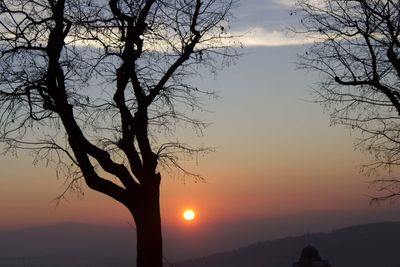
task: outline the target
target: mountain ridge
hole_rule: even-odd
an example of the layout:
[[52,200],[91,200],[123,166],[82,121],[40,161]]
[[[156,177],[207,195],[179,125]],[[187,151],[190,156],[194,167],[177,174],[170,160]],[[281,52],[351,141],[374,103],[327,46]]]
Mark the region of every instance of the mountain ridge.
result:
[[[201,267],[205,266],[210,267],[224,266],[235,267],[250,266],[277,267],[292,266],[293,262],[297,261],[300,256],[302,248],[310,244],[316,247],[319,251],[322,258],[329,261],[333,267],[396,267],[400,266],[400,258],[398,255],[397,244],[400,239],[400,222],[394,221],[383,222],[354,225],[330,231],[326,233],[322,232],[258,242],[235,250],[217,253],[204,257],[178,263],[176,267]],[[379,246],[374,246],[374,244],[379,244]]]
[[[400,239],[400,222],[396,221],[383,222],[354,225],[326,232],[313,233],[257,242],[232,250],[217,253],[191,260],[173,263],[173,267],[222,267],[226,266],[233,267],[249,266],[254,267],[290,267],[294,261],[298,260],[301,250],[309,243],[318,249],[322,258],[329,261],[333,267],[400,267],[397,244]],[[135,260],[135,237],[132,229],[101,225],[84,224],[73,222],[64,222],[46,226],[40,226],[0,232],[0,267],[28,266],[33,267],[54,267],[104,266],[129,267]],[[172,266],[168,264],[164,266]]]

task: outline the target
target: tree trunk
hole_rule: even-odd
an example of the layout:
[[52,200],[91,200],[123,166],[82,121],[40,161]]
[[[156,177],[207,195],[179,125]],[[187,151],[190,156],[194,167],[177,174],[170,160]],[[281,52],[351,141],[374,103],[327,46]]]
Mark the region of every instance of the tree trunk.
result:
[[161,221],[159,199],[159,186],[142,189],[139,199],[135,199],[134,204],[134,210],[131,209],[136,225],[137,239],[137,267],[162,267],[163,254],[162,253],[162,240]]

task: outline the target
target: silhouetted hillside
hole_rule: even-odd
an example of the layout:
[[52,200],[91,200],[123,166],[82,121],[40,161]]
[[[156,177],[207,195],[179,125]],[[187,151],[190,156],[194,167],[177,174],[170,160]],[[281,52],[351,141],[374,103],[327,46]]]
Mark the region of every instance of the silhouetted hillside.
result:
[[[329,260],[333,267],[400,267],[399,243],[400,239],[400,222],[386,222],[354,226],[327,233],[310,234],[309,236],[290,237],[271,241],[260,242],[247,247],[198,259],[180,263],[174,263],[172,267],[291,267],[293,262],[299,258],[302,248],[308,244],[307,240],[318,249],[322,258]],[[0,233],[0,267],[90,267],[131,267],[135,260],[135,238],[133,229],[71,223],[64,223],[51,226],[4,232]],[[165,264],[166,267],[172,266]]]
[[387,222],[383,223],[378,223],[354,226],[334,231],[330,233],[325,233],[311,234],[307,236],[293,237],[276,240],[257,243],[248,247],[224,253],[217,254],[199,259],[188,261],[174,265],[178,267],[220,267],[224,266],[231,267],[290,267],[294,261],[298,260],[301,251],[307,244],[307,240],[318,249],[322,258],[328,260],[333,267],[400,267],[400,261],[399,245],[400,237],[400,222]]
[[24,266],[35,267],[84,267],[94,266],[102,267],[119,266],[123,267],[128,266],[132,267],[132,262],[135,262],[135,242],[134,231],[130,229],[124,229],[102,226],[73,223],[63,223],[55,225],[0,233],[0,267],[20,267]]

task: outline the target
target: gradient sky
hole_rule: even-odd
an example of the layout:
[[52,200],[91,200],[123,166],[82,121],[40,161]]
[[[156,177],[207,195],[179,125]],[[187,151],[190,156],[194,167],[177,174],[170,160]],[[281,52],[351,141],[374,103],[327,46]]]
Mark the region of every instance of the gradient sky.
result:
[[[289,15],[290,1],[266,0],[245,0],[235,9],[236,20],[231,30],[235,32],[245,32],[243,55],[234,65],[219,72],[218,76],[206,75],[196,81],[200,87],[215,89],[221,98],[207,102],[210,112],[200,115],[212,123],[201,137],[185,132],[177,133],[197,144],[204,144],[215,147],[217,151],[195,161],[187,161],[187,165],[207,178],[207,183],[195,183],[189,178],[164,175],[161,192],[162,214],[167,255],[174,257],[203,255],[215,251],[233,248],[268,238],[328,229],[353,223],[400,219],[397,205],[369,206],[367,195],[374,193],[368,186],[368,178],[360,174],[360,166],[369,161],[369,157],[353,149],[353,143],[357,136],[342,128],[329,126],[329,117],[320,106],[310,103],[310,93],[317,79],[317,75],[295,70],[296,53],[304,53],[306,47],[300,44],[302,40],[284,34],[284,28],[294,19]],[[0,161],[1,174],[0,185],[0,231],[5,230],[68,221],[125,226],[132,220],[124,207],[104,196],[86,189],[84,197],[78,198],[72,193],[57,208],[53,199],[66,188],[61,178],[57,181],[53,170],[40,166],[32,166],[32,159],[26,154],[20,153],[18,158],[2,157]],[[197,211],[196,221],[190,224],[183,222],[180,216],[185,207],[190,207]]]

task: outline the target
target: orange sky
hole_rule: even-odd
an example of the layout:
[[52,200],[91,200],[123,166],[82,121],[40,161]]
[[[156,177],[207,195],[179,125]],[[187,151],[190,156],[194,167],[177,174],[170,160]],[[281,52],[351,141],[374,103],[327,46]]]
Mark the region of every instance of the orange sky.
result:
[[[201,116],[214,123],[206,130],[204,137],[184,134],[184,138],[191,140],[193,144],[205,144],[216,147],[216,151],[195,162],[186,163],[207,178],[207,183],[195,183],[189,178],[163,176],[162,189],[162,216],[166,232],[171,231],[186,233],[206,233],[210,225],[223,225],[236,222],[298,215],[315,212],[374,210],[378,207],[370,207],[366,195],[373,192],[368,187],[367,178],[359,173],[359,167],[368,161],[368,157],[353,149],[354,137],[347,130],[339,127],[329,127],[329,118],[318,105],[307,102],[313,77],[293,69],[294,54],[304,48],[298,47],[270,48],[254,48],[246,50],[247,55],[239,60],[238,64],[221,72],[216,80],[206,77],[199,81],[199,86],[215,88],[221,97],[208,105],[211,112]],[[31,166],[31,158],[21,153],[19,158],[3,157],[0,161],[1,170],[0,189],[0,230],[69,221],[127,226],[131,219],[125,208],[104,196],[86,189],[83,197],[77,199],[73,193],[56,208],[53,200],[64,188],[61,180],[55,179],[54,170]],[[189,225],[182,222],[181,211],[189,206],[197,211],[196,222]],[[397,209],[396,205],[385,209]]]

